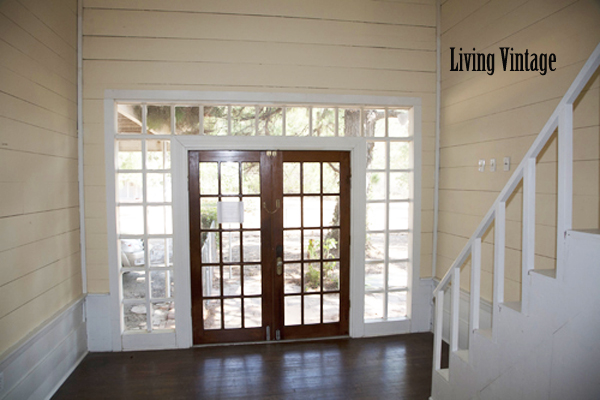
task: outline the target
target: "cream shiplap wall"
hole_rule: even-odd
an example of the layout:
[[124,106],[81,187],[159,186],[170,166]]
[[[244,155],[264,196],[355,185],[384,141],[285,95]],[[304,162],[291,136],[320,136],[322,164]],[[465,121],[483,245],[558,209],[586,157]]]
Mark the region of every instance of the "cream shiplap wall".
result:
[[[467,241],[512,173],[600,39],[600,2],[596,0],[509,0],[446,0],[441,5],[441,69],[442,73],[440,203],[437,277],[442,277]],[[600,79],[597,73],[575,106],[574,228],[596,228],[600,227],[599,206],[600,181],[599,172],[600,147],[599,143]],[[536,268],[555,268],[556,202],[556,139],[539,158],[537,175]],[[521,239],[521,194],[517,193],[507,207],[506,301],[520,299]],[[508,46],[519,52],[555,53],[557,70],[542,76],[537,72],[502,72],[499,46]],[[496,61],[495,72],[491,77],[484,72],[450,72],[450,47],[462,48],[466,51],[494,52]],[[483,249],[482,296],[490,301],[492,292],[493,231],[485,237]],[[511,156],[512,172],[503,172],[501,163],[504,156]],[[486,159],[486,173],[477,172],[477,159]],[[492,157],[499,163],[497,172],[489,172],[488,164]],[[461,284],[468,291],[468,274]]]
[[4,352],[65,306],[82,294],[80,261],[77,150],[77,0],[5,0],[0,3],[0,354],[0,360]]
[[88,288],[91,293],[105,293],[109,291],[108,273],[104,163],[103,97],[105,89],[140,89],[315,93],[422,97],[423,105],[423,197],[422,276],[430,276],[432,255],[436,66],[436,9],[434,0],[381,1],[373,0],[234,0],[230,1],[154,0],[84,0],[84,98],[85,180]]

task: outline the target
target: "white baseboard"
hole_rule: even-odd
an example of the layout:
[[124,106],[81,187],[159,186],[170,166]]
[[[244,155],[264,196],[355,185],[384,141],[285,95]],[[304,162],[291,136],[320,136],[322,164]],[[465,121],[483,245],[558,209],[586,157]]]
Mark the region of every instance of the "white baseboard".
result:
[[104,352],[113,351],[112,325],[111,310],[111,299],[109,294],[88,294],[86,300],[87,331],[88,339],[88,347],[90,352]]
[[84,308],[84,298],[82,297],[59,312],[16,346],[0,363],[0,371],[3,375],[4,386],[0,392],[0,399],[12,400],[35,399],[46,399],[50,398],[75,368],[87,353],[87,338]]

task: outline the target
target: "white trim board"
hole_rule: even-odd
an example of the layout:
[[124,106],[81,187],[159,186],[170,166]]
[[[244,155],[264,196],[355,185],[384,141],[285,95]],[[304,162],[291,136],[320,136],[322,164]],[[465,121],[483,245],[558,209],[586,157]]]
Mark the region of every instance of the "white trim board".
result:
[[[352,174],[351,283],[350,337],[379,334],[366,326],[363,320],[364,306],[364,246],[366,210],[365,175],[355,171],[365,171],[366,155],[366,138],[335,137],[331,138],[297,137],[171,136],[173,197],[173,208],[179,211],[173,215],[175,282],[177,288],[175,300],[177,328],[174,334],[165,336],[164,348],[180,347],[184,348],[192,346],[191,301],[189,266],[189,220],[187,188],[187,151],[192,150],[345,150],[351,152]],[[411,215],[412,241],[409,245],[409,257],[412,261],[413,267],[409,274],[408,290],[412,292],[407,305],[407,320],[388,322],[390,334],[429,330],[431,317],[430,289],[420,282],[421,200],[421,98],[273,93],[167,91],[154,90],[146,91],[105,90],[104,109],[109,262],[113,265],[118,258],[116,247],[115,207],[111,199],[115,199],[114,166],[110,163],[114,160],[115,102],[196,102],[250,104],[292,104],[375,107],[388,107],[409,108],[413,122],[413,185],[414,189]],[[120,351],[134,343],[121,332],[118,272],[115,268],[109,268],[110,284],[109,314],[96,315],[90,311],[90,325],[94,325],[97,317],[110,321],[110,338],[95,338],[92,345],[101,344],[100,348],[108,350],[108,342],[112,351]],[[161,347],[152,341],[150,348]],[[98,303],[96,311],[105,309]]]
[[57,313],[53,318],[42,324],[40,328],[17,345],[10,354],[0,362],[0,371],[4,376],[4,387],[0,392],[0,399],[49,399],[88,353],[84,307],[84,300],[82,296]]

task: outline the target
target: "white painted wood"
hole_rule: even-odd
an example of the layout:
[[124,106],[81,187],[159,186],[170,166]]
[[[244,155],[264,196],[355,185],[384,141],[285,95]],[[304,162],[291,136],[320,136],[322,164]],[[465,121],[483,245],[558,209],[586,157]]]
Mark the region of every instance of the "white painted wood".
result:
[[434,334],[433,365],[433,371],[435,372],[440,370],[441,366],[441,359],[442,337],[444,301],[444,289],[442,289],[436,293],[435,298],[435,311]]
[[470,301],[469,310],[470,312],[468,338],[469,336],[469,348],[471,343],[473,343],[473,336],[475,331],[479,329],[480,303],[481,277],[481,238],[476,238],[473,243],[471,254],[471,270],[470,283],[471,281],[470,290]]
[[522,275],[521,279],[522,285],[521,297],[522,311],[527,314],[529,292],[527,283],[530,271],[534,269],[535,251],[535,243],[536,231],[535,227],[536,205],[536,159],[530,158],[525,165],[523,177],[523,216],[522,239]]
[[[565,258],[564,240],[568,230],[572,229],[573,201],[573,107],[572,103],[565,103],[559,113],[558,120],[558,166],[557,205],[558,203],[557,218],[557,278],[562,277],[562,268]],[[598,56],[600,59],[600,51]]]
[[4,388],[0,390],[0,399],[40,399],[49,398],[59,386],[69,375],[87,353],[86,326],[84,315],[84,298],[79,298],[68,306],[59,311],[54,317],[42,324],[35,332],[31,334],[13,348],[9,355],[0,362],[0,370],[4,375]]
[[494,238],[494,266],[493,289],[493,302],[492,325],[493,333],[497,324],[500,305],[504,302],[505,268],[505,222],[506,202],[497,202],[495,213]]
[[89,351],[94,352],[104,352],[113,351],[112,340],[112,323],[111,312],[113,311],[111,307],[111,298],[110,294],[87,294],[85,303],[87,330],[87,338]]
[[451,303],[450,326],[450,352],[456,352],[459,348],[459,323],[460,301],[460,277],[461,273],[460,268],[454,268],[453,273],[451,291]]
[[86,255],[87,248],[86,244],[85,203],[84,168],[83,105],[83,0],[78,0],[77,5],[78,9],[77,18],[77,129],[78,133],[77,137],[78,149],[78,188],[79,192],[80,236],[81,267],[82,279],[82,290],[83,294],[87,294],[87,278]]

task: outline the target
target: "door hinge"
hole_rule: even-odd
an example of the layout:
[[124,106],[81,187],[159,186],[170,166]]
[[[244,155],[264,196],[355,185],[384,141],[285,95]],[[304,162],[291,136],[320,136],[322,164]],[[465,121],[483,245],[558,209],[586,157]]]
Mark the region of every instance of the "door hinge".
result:
[[266,329],[266,340],[269,341],[270,341],[270,326],[267,326]]

